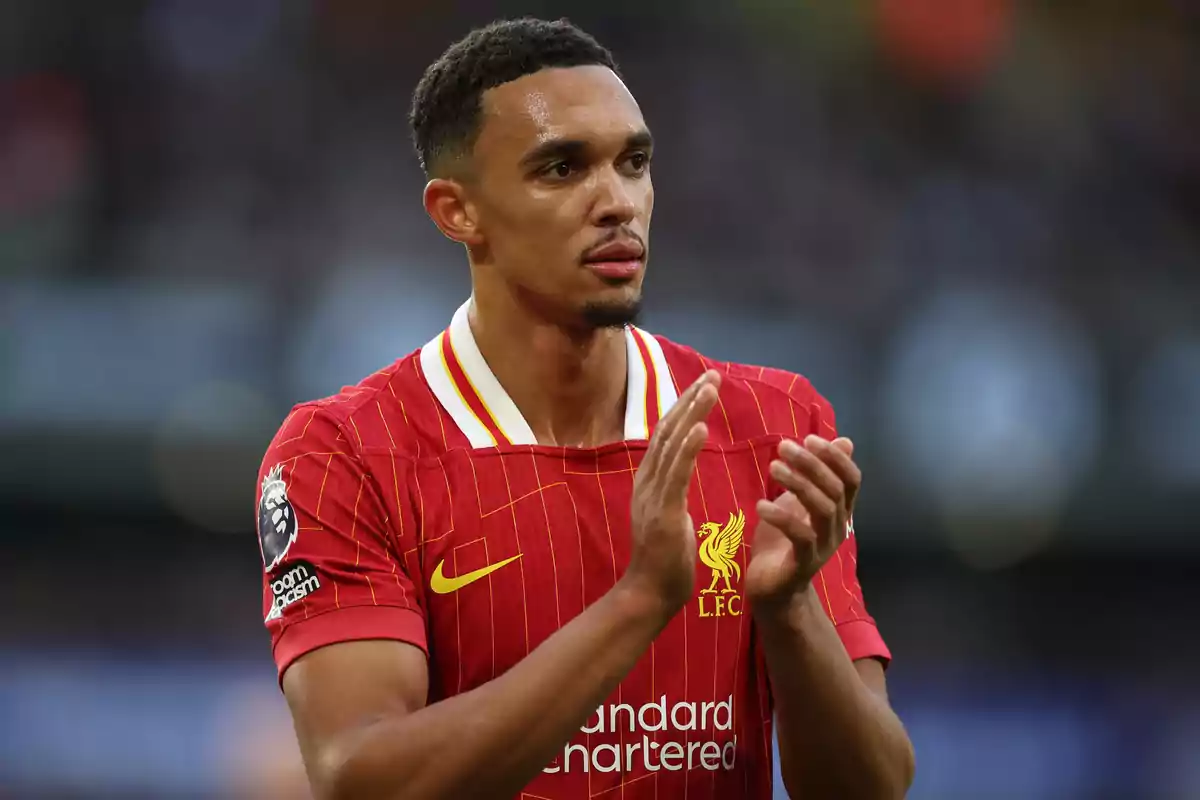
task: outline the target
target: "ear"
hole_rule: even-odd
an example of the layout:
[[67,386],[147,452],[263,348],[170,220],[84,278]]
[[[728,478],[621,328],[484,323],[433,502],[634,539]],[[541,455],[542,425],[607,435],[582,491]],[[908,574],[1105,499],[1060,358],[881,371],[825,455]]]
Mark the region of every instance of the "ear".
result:
[[463,185],[454,180],[437,178],[428,182],[423,194],[423,202],[428,215],[443,234],[452,241],[469,246],[481,244],[483,238],[478,226],[476,210],[467,198]]

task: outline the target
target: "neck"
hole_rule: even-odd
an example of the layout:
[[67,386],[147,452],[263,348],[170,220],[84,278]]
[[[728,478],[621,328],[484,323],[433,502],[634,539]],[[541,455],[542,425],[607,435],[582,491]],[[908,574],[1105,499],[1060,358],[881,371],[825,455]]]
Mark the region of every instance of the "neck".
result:
[[627,372],[627,355],[624,331],[617,329],[570,331],[531,312],[510,295],[475,291],[468,318],[480,352],[529,425],[540,445],[592,447],[623,439]]

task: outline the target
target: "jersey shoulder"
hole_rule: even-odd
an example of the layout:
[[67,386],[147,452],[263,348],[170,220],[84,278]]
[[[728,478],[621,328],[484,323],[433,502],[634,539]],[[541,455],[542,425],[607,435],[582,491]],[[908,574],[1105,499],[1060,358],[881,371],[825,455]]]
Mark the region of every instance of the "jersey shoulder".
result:
[[439,425],[438,410],[420,372],[419,351],[414,351],[353,385],[343,387],[337,394],[300,403],[293,408],[281,426],[272,444],[274,449],[283,444],[292,443],[302,446],[334,443],[329,438],[354,450],[386,449],[396,454],[414,457],[419,453],[422,432]]
[[796,437],[816,433],[831,439],[837,433],[833,407],[805,376],[779,368],[719,360],[706,356],[687,346],[656,335],[678,389],[681,393],[706,370],[712,369],[722,374],[721,407],[729,421],[729,435],[734,442],[766,435]]

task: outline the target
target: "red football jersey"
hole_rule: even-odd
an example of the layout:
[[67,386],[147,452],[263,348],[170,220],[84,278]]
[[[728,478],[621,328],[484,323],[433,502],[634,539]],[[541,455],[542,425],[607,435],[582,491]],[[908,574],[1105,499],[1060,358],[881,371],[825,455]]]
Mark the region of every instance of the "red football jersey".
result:
[[[725,375],[688,503],[697,525],[697,595],[669,624],[629,675],[521,796],[544,798],[771,798],[772,788],[772,700],[765,667],[741,592],[760,498],[779,494],[766,469],[782,437],[835,436],[833,410],[804,378],[777,370],[716,362],[667,340],[627,327],[628,389],[624,442],[588,449],[539,446],[517,407],[485,363],[472,335],[463,306],[447,329],[421,349],[334,397],[295,407],[267,451],[260,476],[259,531],[265,566],[263,609],[280,675],[302,654],[335,642],[382,638],[408,642],[429,654],[430,703],[481,685],[504,672],[610,589],[624,571],[630,555],[630,503],[634,477],[655,423],[704,369],[715,368]],[[851,658],[891,658],[863,602],[856,574],[856,538],[852,534],[817,577],[817,590]]]

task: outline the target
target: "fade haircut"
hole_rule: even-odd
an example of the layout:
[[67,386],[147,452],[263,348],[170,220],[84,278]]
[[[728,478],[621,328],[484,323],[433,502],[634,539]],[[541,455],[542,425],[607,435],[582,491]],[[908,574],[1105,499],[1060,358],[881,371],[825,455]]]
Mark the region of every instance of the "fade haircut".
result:
[[488,90],[545,69],[600,65],[619,73],[612,54],[591,36],[564,19],[553,21],[530,18],[499,21],[475,30],[448,48],[445,53],[429,66],[415,89],[409,118],[414,143],[423,171],[430,177],[445,171],[449,161],[468,156],[480,131],[483,94]]

